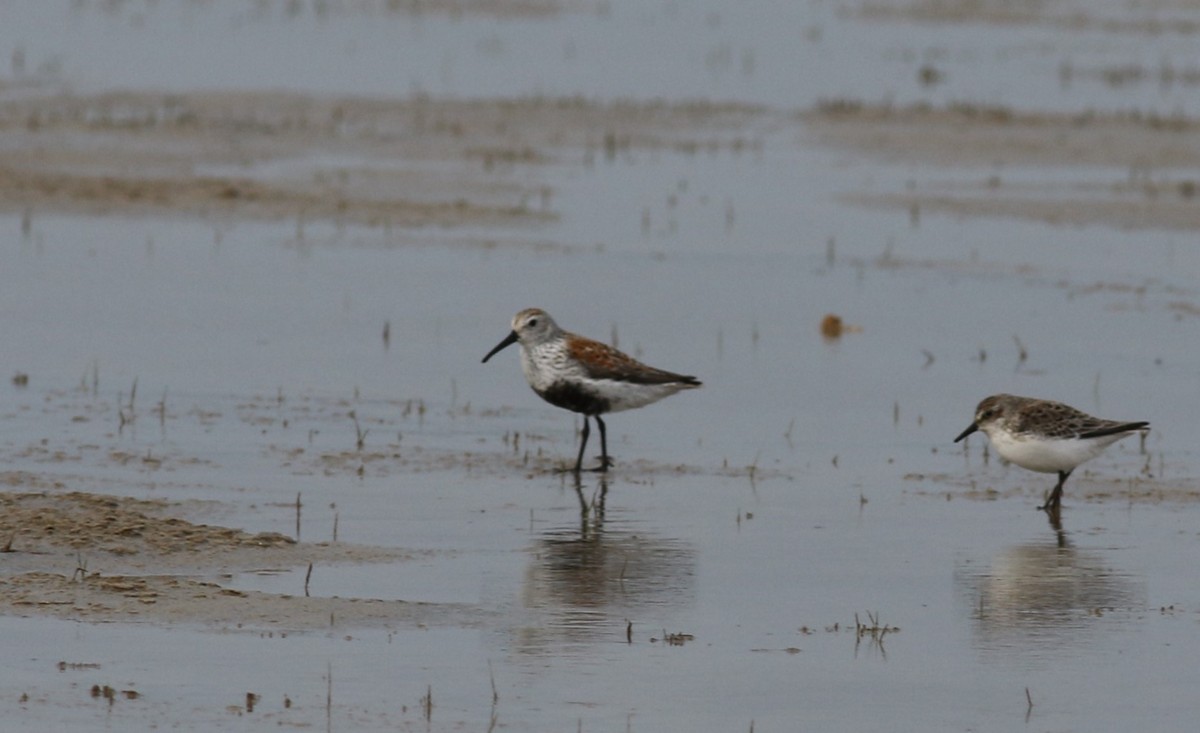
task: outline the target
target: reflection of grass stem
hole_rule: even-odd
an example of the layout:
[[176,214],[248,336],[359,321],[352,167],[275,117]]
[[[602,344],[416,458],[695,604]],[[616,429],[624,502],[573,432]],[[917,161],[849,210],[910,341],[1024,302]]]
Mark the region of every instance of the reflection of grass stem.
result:
[[356,436],[356,448],[358,452],[362,452],[365,444],[365,439],[370,429],[363,430],[360,425],[355,411],[351,411],[350,416],[354,424]]
[[77,578],[81,581],[85,580],[87,575],[87,563],[85,559],[83,559],[81,553],[77,552],[77,566],[72,575],[72,581],[74,582]]
[[[119,421],[118,432],[121,432],[125,425],[133,422],[135,418],[135,403],[138,380],[136,376],[133,381],[130,396],[127,406],[125,407],[118,407],[118,417]],[[118,397],[118,403],[122,402],[120,394]],[[126,407],[128,410],[128,414],[126,414]]]
[[663,641],[670,646],[682,646],[688,642],[694,640],[694,634],[680,632],[669,633],[664,630],[663,635]]
[[427,686],[427,694],[421,698],[420,702],[423,715],[427,723],[431,721],[433,705],[431,685]]
[[332,733],[332,691],[333,687],[332,680],[332,669],[331,662],[327,662],[327,688],[326,713],[327,733]]
[[159,417],[161,430],[165,432],[165,417],[166,407],[167,389],[164,388],[163,396],[156,408]]
[[884,639],[887,634],[898,632],[900,627],[889,626],[880,622],[878,613],[867,612],[868,622],[862,624],[857,613],[855,615],[856,639],[856,649],[863,638],[869,638],[873,646],[877,647],[882,655],[886,658],[886,651],[884,647]]

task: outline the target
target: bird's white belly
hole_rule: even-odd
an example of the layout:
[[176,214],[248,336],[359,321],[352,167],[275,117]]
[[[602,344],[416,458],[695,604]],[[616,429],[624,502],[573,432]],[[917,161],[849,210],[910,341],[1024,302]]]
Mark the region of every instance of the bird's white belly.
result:
[[655,402],[686,388],[698,386],[676,382],[650,384],[612,379],[596,379],[588,376],[585,369],[570,358],[566,351],[560,348],[537,348],[527,349],[522,347],[522,367],[527,380],[531,387],[540,394],[553,390],[565,383],[584,392],[590,397],[607,403],[607,408],[598,412],[607,413],[638,408]]
[[610,380],[581,380],[588,388],[603,396],[610,404],[608,412],[615,412],[637,408],[650,404],[679,391],[684,386],[677,383],[655,384],[640,384]]
[[1028,470],[1047,473],[1068,472],[1084,462],[1097,456],[1110,444],[1128,435],[1128,433],[1089,439],[1036,439],[1020,436],[1013,436],[1002,431],[996,431],[996,434],[989,436],[995,448],[1003,458]]

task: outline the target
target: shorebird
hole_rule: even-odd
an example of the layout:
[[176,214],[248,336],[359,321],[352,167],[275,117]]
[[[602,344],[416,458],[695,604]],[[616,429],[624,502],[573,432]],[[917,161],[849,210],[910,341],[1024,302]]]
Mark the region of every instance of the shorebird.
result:
[[536,307],[519,311],[512,319],[510,333],[483,358],[484,364],[498,352],[514,343],[520,343],[522,369],[529,385],[538,395],[551,404],[583,415],[584,423],[578,455],[572,472],[580,473],[589,433],[589,418],[594,418],[599,428],[601,444],[600,464],[593,471],[605,472],[612,464],[607,452],[606,427],[600,415],[645,406],[682,390],[702,386],[695,377],[666,371],[646,365],[610,346],[561,329],[545,311]]
[[972,423],[955,439],[956,443],[977,431],[984,432],[1002,457],[1015,464],[1032,471],[1058,474],[1058,481],[1045,504],[1040,509],[1055,511],[1059,510],[1064,485],[1071,472],[1081,464],[1101,454],[1108,446],[1125,437],[1150,427],[1147,421],[1122,422],[1096,418],[1060,402],[1003,394],[986,397],[979,403]]

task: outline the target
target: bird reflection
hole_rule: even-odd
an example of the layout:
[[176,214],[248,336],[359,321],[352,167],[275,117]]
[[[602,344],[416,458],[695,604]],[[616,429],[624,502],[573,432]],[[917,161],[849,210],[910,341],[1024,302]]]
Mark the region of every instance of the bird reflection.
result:
[[589,503],[580,478],[576,474],[573,487],[577,495],[580,505],[580,537],[584,539],[602,533],[608,486],[607,477],[601,477]]
[[1061,517],[1061,508],[1057,506],[1043,509],[1047,517],[1048,522],[1055,535],[1056,545],[1060,548],[1065,548],[1069,545],[1067,535],[1063,528]]
[[580,503],[579,525],[548,530],[536,539],[530,563],[525,574],[522,598],[525,609],[533,614],[536,621],[521,628],[519,648],[530,654],[562,650],[561,643],[581,643],[599,640],[626,641],[629,624],[663,625],[663,613],[692,605],[694,598],[695,550],[687,543],[673,538],[657,538],[643,531],[633,531],[632,522],[623,516],[606,517],[607,478],[590,487],[576,477],[573,487]]
[[1011,649],[1038,654],[1051,654],[1064,644],[1083,641],[1101,626],[1103,620],[1130,618],[1127,613],[1143,605],[1144,588],[1136,578],[1113,568],[1102,553],[1075,548],[1062,528],[1060,517],[1050,514],[1050,523],[1054,534],[1049,539],[1013,546],[994,557],[987,569],[960,565],[955,574],[955,581],[972,606],[971,613],[980,646],[986,649]]

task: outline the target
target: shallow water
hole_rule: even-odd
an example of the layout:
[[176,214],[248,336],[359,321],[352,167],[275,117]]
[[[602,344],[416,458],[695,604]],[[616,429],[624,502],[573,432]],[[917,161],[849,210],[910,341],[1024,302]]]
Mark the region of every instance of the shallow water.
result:
[[[83,89],[142,88],[182,91],[201,89],[287,89],[336,94],[399,96],[418,93],[463,97],[566,96],[742,100],[788,109],[808,107],[820,99],[854,98],[897,101],[962,101],[1040,109],[1141,109],[1195,114],[1194,14],[1184,6],[1059,1],[1015,9],[1003,3],[945,3],[941,20],[920,15],[921,2],[742,2],[735,9],[722,2],[635,2],[619,0],[539,4],[558,11],[529,15],[505,9],[506,3],[343,1],[305,3],[267,2],[228,8],[187,0],[174,3],[38,2],[11,3],[0,36],[0,49],[24,75],[54,74]],[[1016,11],[1016,22],[997,22],[997,12]],[[922,69],[936,71],[934,83]]]
[[[391,565],[313,568],[312,594],[476,605],[482,621],[418,627],[289,631],[0,618],[13,658],[0,677],[0,710],[11,730],[304,727],[334,729],[686,730],[1187,730],[1194,724],[1197,506],[1187,495],[1198,467],[1188,427],[1198,395],[1195,303],[1200,261],[1187,233],[1056,227],[1034,222],[928,216],[845,207],[836,195],[928,172],[810,146],[800,127],[756,131],[762,149],[708,154],[640,153],[584,168],[560,162],[548,171],[560,220],[529,231],[428,230],[415,234],[320,224],[187,221],[36,214],[25,237],[20,216],[0,216],[2,370],[29,374],[29,386],[0,388],[0,453],[7,471],[30,471],[79,490],[212,503],[186,506],[201,521],[293,536],[407,548],[414,559]],[[1119,65],[1144,44],[1175,61],[1192,36],[1079,32],[1039,27],[880,22],[819,3],[778,10],[765,3],[740,12],[617,3],[533,18],[347,12],[289,17],[271,2],[235,18],[211,4],[26,4],[0,26],[0,58],[14,50],[80,88],[277,88],[369,95],[569,94],[750,100],[788,111],[829,97],[960,99],[1043,109],[1183,107],[1195,102],[1184,87],[1061,85],[1060,63]],[[514,352],[480,365],[519,307],[545,306],[563,325],[704,381],[705,388],[607,420],[617,467],[605,484],[588,474],[578,486],[540,466],[574,459],[577,420],[540,402],[524,385]],[[1054,397],[1107,417],[1153,421],[1144,451],[1129,438],[1070,479],[1061,532],[1034,509],[1049,479],[985,458],[979,439],[952,445],[981,397],[1001,391]],[[221,581],[232,587],[300,595],[305,568],[266,568]],[[923,57],[947,68],[947,85],[923,91],[914,73]],[[862,330],[823,342],[817,324],[830,311]],[[138,698],[92,699],[93,684],[138,690]],[[1158,486],[1167,499],[1147,502],[1122,492]],[[135,421],[119,423],[136,381]],[[246,692],[263,695],[254,712],[245,711]],[[367,433],[357,452],[354,418]]]

